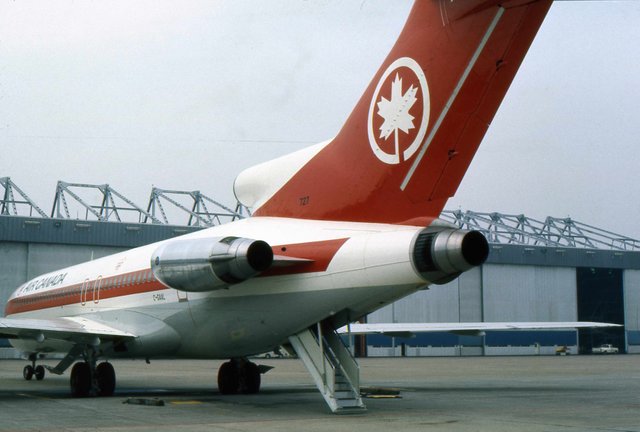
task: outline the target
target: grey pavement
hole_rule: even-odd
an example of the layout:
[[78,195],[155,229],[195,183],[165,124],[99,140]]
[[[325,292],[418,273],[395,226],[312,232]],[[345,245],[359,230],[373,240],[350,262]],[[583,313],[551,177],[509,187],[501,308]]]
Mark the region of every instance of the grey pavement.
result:
[[[262,390],[258,395],[221,396],[216,389],[216,374],[220,361],[161,360],[152,362],[120,360],[114,361],[118,382],[115,396],[108,398],[72,399],[68,393],[68,374],[60,377],[48,374],[43,381],[24,381],[21,376],[24,361],[0,360],[0,431],[256,431],[399,431],[640,431],[640,355],[618,355],[614,356],[428,358],[379,358],[361,359],[361,379],[364,387],[399,389],[400,398],[365,398],[368,411],[362,414],[337,416],[329,412],[300,361],[293,359],[270,359],[257,362],[276,367],[264,376]],[[160,399],[165,406],[152,406],[123,404],[129,398]]]

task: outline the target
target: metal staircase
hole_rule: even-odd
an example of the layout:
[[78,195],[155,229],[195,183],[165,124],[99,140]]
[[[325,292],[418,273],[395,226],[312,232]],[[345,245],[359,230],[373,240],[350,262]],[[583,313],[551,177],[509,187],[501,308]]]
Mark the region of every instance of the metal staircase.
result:
[[303,362],[313,378],[318,388],[332,412],[337,413],[345,413],[360,412],[367,410],[360,395],[359,366],[334,329],[319,324],[290,337],[289,340],[298,356]]

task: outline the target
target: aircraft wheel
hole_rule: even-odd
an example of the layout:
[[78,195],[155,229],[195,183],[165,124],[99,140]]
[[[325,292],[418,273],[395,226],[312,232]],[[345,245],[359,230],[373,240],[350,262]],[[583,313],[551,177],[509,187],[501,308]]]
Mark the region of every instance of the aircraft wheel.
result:
[[260,371],[258,367],[255,363],[251,362],[245,362],[240,369],[240,391],[244,394],[254,394],[259,392],[261,381],[261,376]]
[[72,369],[70,379],[70,385],[72,397],[85,397],[89,396],[91,389],[91,373],[89,364],[86,362],[77,362]]
[[23,378],[28,381],[31,380],[34,374],[34,368],[30,365],[26,365],[23,369]]
[[112,396],[114,392],[116,384],[116,378],[115,371],[112,365],[108,362],[104,362],[99,364],[96,368],[96,377],[98,388],[98,396]]
[[45,375],[45,368],[41,365],[35,366],[34,373],[36,380],[40,381],[44,379]]
[[236,394],[238,391],[240,383],[240,375],[237,367],[233,362],[229,361],[224,363],[220,366],[217,379],[218,385],[219,390],[221,394]]

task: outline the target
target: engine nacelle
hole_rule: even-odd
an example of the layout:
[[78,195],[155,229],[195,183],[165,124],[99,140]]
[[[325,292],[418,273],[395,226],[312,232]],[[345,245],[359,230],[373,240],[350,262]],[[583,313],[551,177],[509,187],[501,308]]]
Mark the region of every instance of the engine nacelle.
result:
[[270,246],[264,241],[233,237],[207,238],[169,241],[158,247],[151,256],[151,268],[156,278],[168,287],[187,292],[203,292],[226,288],[255,276],[270,267],[273,261],[273,252]]
[[485,262],[489,253],[489,245],[483,234],[478,231],[469,231],[457,229],[445,229],[437,231],[431,231],[427,229],[419,234],[414,244],[413,259],[416,269],[429,281],[436,284],[444,284],[458,277],[461,273]]

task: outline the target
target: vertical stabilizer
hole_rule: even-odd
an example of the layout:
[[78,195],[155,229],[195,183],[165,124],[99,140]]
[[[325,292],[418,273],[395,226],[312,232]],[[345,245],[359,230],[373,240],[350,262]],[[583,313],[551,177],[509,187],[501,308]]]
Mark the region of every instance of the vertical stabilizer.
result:
[[[526,1],[522,0],[417,0],[395,45],[336,137],[297,161],[296,171],[279,180],[281,184],[271,188],[268,196],[253,197],[257,206],[253,215],[333,220],[399,223],[438,216],[449,197],[454,194],[551,4],[551,0]],[[235,191],[242,201],[242,184]]]

